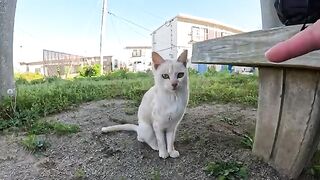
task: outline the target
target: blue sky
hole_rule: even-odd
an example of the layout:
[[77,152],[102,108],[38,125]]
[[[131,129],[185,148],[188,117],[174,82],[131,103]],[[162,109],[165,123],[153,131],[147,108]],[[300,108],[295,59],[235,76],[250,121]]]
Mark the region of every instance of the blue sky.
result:
[[[18,0],[17,4],[15,22],[14,45],[14,57],[16,62],[21,61],[37,61],[42,60],[42,49],[47,49],[82,55],[99,55],[99,40],[102,0]],[[151,45],[151,38],[150,33],[169,19],[180,13],[211,19],[240,28],[247,31],[261,29],[260,0],[184,0],[161,0],[156,1],[152,0],[108,0],[108,10],[117,16],[108,15],[106,21],[106,29],[104,39],[104,48],[103,53],[107,55],[114,55],[119,52],[124,46],[136,44],[138,45],[147,44]],[[147,29],[140,28],[125,21],[120,18],[124,18]]]

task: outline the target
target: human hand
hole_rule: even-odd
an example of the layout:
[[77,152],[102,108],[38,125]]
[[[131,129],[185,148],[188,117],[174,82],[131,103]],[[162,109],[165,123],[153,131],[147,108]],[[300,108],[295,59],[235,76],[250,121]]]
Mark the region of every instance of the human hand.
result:
[[304,30],[298,33],[289,39],[285,41],[279,43],[274,46],[268,50],[265,54],[266,57],[269,61],[274,62],[282,62],[292,58],[300,56],[312,51],[319,49],[320,49],[320,18],[318,21]]

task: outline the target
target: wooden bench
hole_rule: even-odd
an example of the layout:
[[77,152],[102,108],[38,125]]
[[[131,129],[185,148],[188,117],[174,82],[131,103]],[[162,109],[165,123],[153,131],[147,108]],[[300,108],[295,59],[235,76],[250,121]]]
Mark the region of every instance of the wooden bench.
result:
[[317,148],[320,135],[320,52],[316,51],[279,64],[268,62],[264,56],[264,52],[277,43],[287,39],[300,31],[301,25],[297,26],[283,27],[257,31],[219,38],[193,44],[192,63],[219,64],[229,64],[241,66],[249,66],[258,67],[259,75],[259,90],[258,109],[253,150],[254,154],[261,157],[268,162],[281,173],[291,178],[297,178],[312,157]]

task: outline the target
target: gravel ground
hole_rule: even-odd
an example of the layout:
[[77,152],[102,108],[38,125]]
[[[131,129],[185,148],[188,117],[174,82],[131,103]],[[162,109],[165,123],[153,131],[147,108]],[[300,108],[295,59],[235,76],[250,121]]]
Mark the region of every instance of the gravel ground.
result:
[[82,132],[65,136],[49,135],[42,136],[52,145],[45,152],[33,154],[23,149],[19,141],[25,136],[21,133],[17,134],[4,134],[0,136],[0,179],[108,179],[155,179],[160,176],[160,179],[215,179],[207,176],[203,170],[208,162],[227,161],[240,161],[248,168],[249,179],[282,179],[272,167],[253,156],[252,151],[241,147],[241,134],[252,133],[254,128],[256,109],[232,104],[208,104],[188,109],[178,129],[175,146],[180,153],[180,157],[176,159],[170,158],[163,160],[158,157],[158,153],[146,145],[137,141],[135,132],[117,132],[106,134],[100,134],[100,127],[124,123],[137,123],[136,110],[130,102],[122,100],[104,100],[100,101],[87,103],[73,109],[47,118],[64,122],[78,124]]

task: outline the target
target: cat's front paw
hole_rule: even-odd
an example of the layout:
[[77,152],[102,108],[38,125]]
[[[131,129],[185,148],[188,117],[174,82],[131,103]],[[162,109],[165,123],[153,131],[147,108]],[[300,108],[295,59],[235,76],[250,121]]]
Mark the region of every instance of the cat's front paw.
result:
[[179,155],[180,155],[178,151],[174,150],[170,152],[169,153],[170,157],[175,158],[179,157]]
[[169,156],[168,152],[164,151],[165,152],[159,151],[159,157],[164,158],[162,159],[166,159],[168,156],[169,158]]

